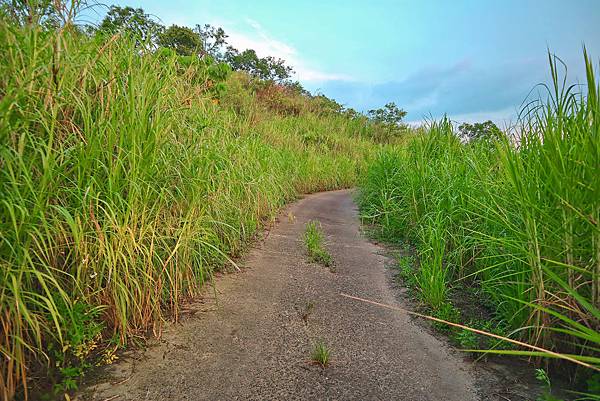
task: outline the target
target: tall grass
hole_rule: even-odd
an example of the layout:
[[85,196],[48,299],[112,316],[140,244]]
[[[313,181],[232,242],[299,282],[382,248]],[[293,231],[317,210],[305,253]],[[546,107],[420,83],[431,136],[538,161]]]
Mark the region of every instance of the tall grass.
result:
[[423,300],[434,309],[449,302],[447,294],[456,283],[466,283],[482,289],[494,306],[496,316],[512,328],[514,336],[539,346],[565,353],[600,368],[600,309],[600,226],[600,110],[595,72],[586,53],[587,84],[583,93],[578,93],[579,87],[566,85],[566,79],[559,75],[560,60],[550,56],[552,85],[546,87],[548,96],[527,105],[515,139],[506,138],[461,142],[449,120],[433,122],[426,133],[412,140],[407,147],[383,150],[368,169],[362,181],[360,202],[363,217],[379,224],[383,234],[391,238],[407,237],[416,243],[420,264],[417,276]]
[[[335,115],[319,115],[308,111],[285,117],[260,106],[240,74],[229,77],[228,91],[220,100],[212,97],[205,66],[200,62],[184,63],[177,56],[158,52],[142,54],[134,47],[136,41],[121,37],[87,37],[67,29],[47,31],[35,26],[16,27],[0,20],[0,42],[3,46],[0,61],[0,186],[0,397],[10,399],[17,392],[27,397],[29,377],[49,368],[61,371],[63,389],[73,388],[73,379],[92,358],[112,360],[114,347],[125,344],[130,336],[159,331],[164,319],[177,319],[180,303],[195,293],[228,258],[239,254],[255,233],[284,204],[301,193],[352,186],[370,143],[355,137],[352,122]],[[99,347],[109,341],[113,348]]]

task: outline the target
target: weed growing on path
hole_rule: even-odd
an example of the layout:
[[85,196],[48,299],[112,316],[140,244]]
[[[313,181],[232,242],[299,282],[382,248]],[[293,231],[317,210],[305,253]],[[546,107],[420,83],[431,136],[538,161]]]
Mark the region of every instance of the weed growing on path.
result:
[[306,305],[302,314],[302,319],[306,325],[308,323],[308,319],[312,313],[314,309],[315,304],[311,301],[308,301]]
[[330,355],[331,351],[329,349],[324,343],[323,341],[318,341],[315,346],[311,355],[311,359],[314,363],[319,364],[322,368],[326,368],[330,361]]
[[304,242],[308,252],[310,262],[315,262],[323,265],[327,267],[331,267],[333,263],[333,259],[331,255],[324,247],[324,235],[321,229],[319,221],[309,221],[306,226],[306,229],[304,235]]

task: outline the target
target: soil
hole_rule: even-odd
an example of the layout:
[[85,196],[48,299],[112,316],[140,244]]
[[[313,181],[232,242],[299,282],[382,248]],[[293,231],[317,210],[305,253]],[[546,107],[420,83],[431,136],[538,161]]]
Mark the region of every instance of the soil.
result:
[[[214,287],[207,286],[202,296],[186,306],[186,312],[179,323],[170,325],[163,332],[161,338],[143,349],[131,351],[90,378],[78,396],[78,400],[351,400],[507,400],[511,397],[499,391],[500,386],[513,386],[520,381],[510,369],[501,374],[478,365],[403,312],[393,311],[339,296],[344,293],[404,308],[412,307],[385,267],[391,260],[383,248],[368,241],[362,234],[351,191],[343,190],[310,195],[290,206],[281,213],[276,226],[240,262],[241,272],[225,274],[215,280]],[[327,238],[327,248],[335,260],[335,270],[309,262],[302,239],[306,222],[318,219]],[[311,351],[320,340],[331,350],[331,362],[325,369],[311,361]]]

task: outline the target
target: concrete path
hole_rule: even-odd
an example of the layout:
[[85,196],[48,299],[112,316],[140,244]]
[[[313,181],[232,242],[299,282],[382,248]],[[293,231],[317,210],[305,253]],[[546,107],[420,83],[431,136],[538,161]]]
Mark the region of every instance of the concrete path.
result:
[[[101,400],[409,400],[448,400],[465,401],[478,399],[470,365],[417,325],[405,314],[354,301],[340,296],[342,292],[402,307],[390,286],[385,270],[386,259],[381,250],[362,236],[351,191],[334,191],[307,196],[282,212],[279,221],[266,238],[242,260],[242,273],[226,274],[216,280],[217,301],[211,288],[196,303],[186,306],[189,312],[180,324],[170,326],[157,344],[122,360],[111,367],[110,376],[104,382],[88,388],[80,395],[80,399]],[[302,236],[308,220],[319,220],[327,237],[327,247],[335,259],[335,271],[307,262]],[[321,340],[331,349],[331,365],[325,369],[310,363],[310,356],[314,343]]]

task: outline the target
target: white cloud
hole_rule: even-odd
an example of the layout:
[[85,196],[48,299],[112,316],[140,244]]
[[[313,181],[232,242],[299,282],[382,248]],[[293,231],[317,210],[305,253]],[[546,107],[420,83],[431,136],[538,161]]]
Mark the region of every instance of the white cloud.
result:
[[257,21],[250,19],[246,19],[245,24],[251,29],[242,31],[222,22],[216,22],[214,25],[223,27],[225,31],[229,36],[228,41],[231,45],[241,51],[248,49],[254,49],[259,57],[271,56],[285,60],[288,65],[292,66],[295,72],[295,78],[303,82],[320,82],[336,80],[350,81],[353,78],[346,74],[326,72],[312,67],[306,61],[302,59],[296,48],[272,37]]

